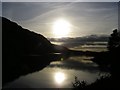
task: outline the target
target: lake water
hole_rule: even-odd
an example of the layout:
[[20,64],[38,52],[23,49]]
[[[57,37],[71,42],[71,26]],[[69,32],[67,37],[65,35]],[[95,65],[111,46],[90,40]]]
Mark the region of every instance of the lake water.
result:
[[[84,80],[85,81],[89,84],[95,81],[96,79],[100,77],[100,74],[103,74],[107,72],[101,72],[98,67],[98,65],[91,61],[91,57],[92,58],[94,57],[78,56],[72,56],[70,57],[65,59],[61,58],[61,61],[55,61],[51,62],[48,66],[43,69],[39,71],[28,74],[24,76],[21,76],[17,79],[12,82],[8,83],[3,87],[6,88],[72,88],[72,81],[73,83],[76,75],[80,81]],[[89,48],[89,52],[91,49],[91,51],[94,49],[90,48],[92,49]],[[98,48],[96,46],[96,49],[98,49],[102,50],[98,47]],[[85,51],[85,46],[84,49]],[[75,49],[77,48],[72,48]],[[101,48],[103,48],[102,46]]]
[[[87,81],[88,84],[94,82],[98,77],[99,79],[99,74],[100,72],[98,68],[98,65],[94,63],[91,60],[90,62],[90,58],[93,58],[91,57],[87,57],[83,56],[81,57],[69,57],[68,59],[60,61],[56,61],[49,63],[51,64],[42,70],[37,72],[36,72],[28,74],[29,75],[22,76],[14,81],[10,83],[9,83],[4,87],[9,88],[71,88],[72,86],[72,82],[74,82],[74,79],[76,75],[80,81],[84,80]],[[104,74],[103,72],[100,73]]]

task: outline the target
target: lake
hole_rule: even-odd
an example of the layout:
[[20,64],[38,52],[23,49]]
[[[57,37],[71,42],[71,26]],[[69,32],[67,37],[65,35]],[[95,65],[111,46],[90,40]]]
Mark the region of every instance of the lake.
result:
[[[79,80],[82,81],[84,80],[85,81],[89,84],[93,82],[103,74],[103,75],[108,72],[103,72],[99,70],[98,65],[92,61],[90,60],[94,57],[82,56],[71,56],[67,58],[61,58],[61,60],[57,61],[57,60],[52,62],[46,67],[43,69],[42,70],[27,74],[28,75],[21,76],[17,79],[11,82],[6,84],[3,88],[72,88],[72,82],[74,82],[75,78],[75,76],[78,77]],[[98,52],[98,48],[100,51],[103,47],[105,51],[105,47],[101,46],[92,48],[88,46],[82,46],[84,47],[78,46],[78,47],[70,48],[73,49],[77,49],[75,48],[82,50],[82,49],[79,48],[83,48],[83,50],[86,50],[92,51],[97,50]]]

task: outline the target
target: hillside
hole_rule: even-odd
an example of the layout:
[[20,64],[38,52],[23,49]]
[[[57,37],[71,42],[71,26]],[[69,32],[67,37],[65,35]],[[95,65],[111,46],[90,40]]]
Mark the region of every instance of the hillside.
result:
[[43,35],[32,32],[29,30],[23,28],[19,25],[18,24],[3,17],[1,17],[2,19],[2,66],[3,74],[3,85],[8,82],[14,80],[14,79],[20,77],[18,76],[24,75],[28,73],[35,72],[35,71],[43,69],[45,67],[50,64],[51,61],[56,60],[60,60],[55,58],[59,58],[59,55],[54,55],[55,52],[63,53],[67,51],[68,49],[64,47],[51,44],[49,40],[46,39]]
[[52,45],[51,44],[45,37],[40,34],[35,33],[23,28],[17,24],[5,18],[2,18],[2,25],[3,31],[2,29],[3,33],[2,31],[3,47],[3,53],[7,54],[8,55],[27,55],[34,54],[47,53],[51,52]]

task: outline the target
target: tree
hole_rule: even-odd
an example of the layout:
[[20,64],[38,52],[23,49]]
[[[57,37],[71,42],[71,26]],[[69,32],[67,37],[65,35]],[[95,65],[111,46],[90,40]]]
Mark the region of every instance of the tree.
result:
[[120,30],[119,32],[116,28],[114,31],[113,29],[113,32],[109,38],[108,45],[108,49],[109,51],[113,51],[119,49],[120,47]]

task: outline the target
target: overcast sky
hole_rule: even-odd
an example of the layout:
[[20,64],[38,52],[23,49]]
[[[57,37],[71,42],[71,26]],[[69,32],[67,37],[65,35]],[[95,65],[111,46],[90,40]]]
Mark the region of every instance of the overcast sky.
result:
[[118,27],[118,3],[116,2],[83,2],[59,2],[55,3],[51,2],[35,2],[37,3],[29,2],[15,2],[11,3],[13,2],[6,3],[8,2],[3,2],[2,5],[2,14],[3,16],[12,20],[16,22],[22,26],[23,27],[35,32],[42,34],[47,37],[54,37],[54,35],[52,33],[52,23],[59,18],[62,18],[70,22],[74,27],[71,28],[71,33],[67,36],[71,37],[75,37],[88,35],[93,34],[109,34],[111,33],[113,29]]

